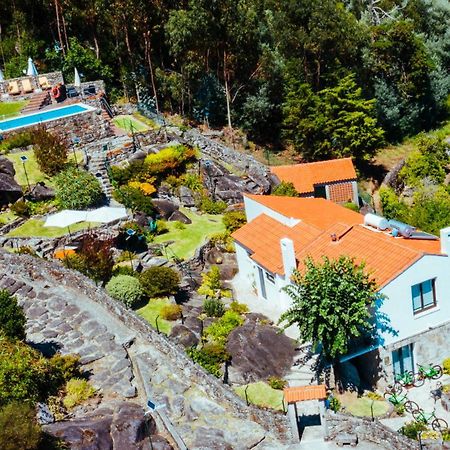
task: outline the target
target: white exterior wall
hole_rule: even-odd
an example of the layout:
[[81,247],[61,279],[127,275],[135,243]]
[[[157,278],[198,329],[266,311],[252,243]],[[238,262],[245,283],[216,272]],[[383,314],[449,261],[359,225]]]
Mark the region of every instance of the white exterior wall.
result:
[[288,218],[281,214],[245,196],[244,197],[245,212],[246,214],[247,222],[250,222],[263,213],[272,218],[287,226],[291,227],[300,222],[299,219]]
[[[398,333],[397,337],[387,333],[382,336],[384,341],[383,346],[388,345],[438,326],[450,320],[450,258],[446,256],[426,255],[420,259],[382,289],[379,291],[387,297],[379,310],[390,318],[390,324]],[[411,286],[417,284],[436,277],[435,287],[436,291],[436,307],[414,315],[413,311]]]

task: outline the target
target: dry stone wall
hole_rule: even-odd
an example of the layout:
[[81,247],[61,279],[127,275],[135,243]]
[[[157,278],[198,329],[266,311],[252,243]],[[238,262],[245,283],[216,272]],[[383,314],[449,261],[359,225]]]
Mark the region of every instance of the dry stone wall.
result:
[[[224,446],[219,448],[244,448],[273,449],[282,448],[280,442],[290,440],[290,432],[288,423],[284,414],[260,410],[254,407],[248,407],[231,389],[209,374],[187,357],[183,349],[164,336],[159,334],[144,320],[120,303],[110,298],[105,291],[80,274],[61,267],[57,262],[50,262],[24,255],[19,256],[0,251],[0,274],[11,280],[20,279],[22,284],[17,293],[26,295],[34,291],[33,286],[57,287],[61,292],[65,291],[77,294],[85,302],[89,300],[91,311],[98,305],[115,322],[120,323],[140,344],[132,345],[143,376],[154,390],[154,397],[157,401],[168,405],[168,414],[186,440],[189,448],[215,448],[203,445],[205,439],[204,428],[208,429],[212,439]],[[42,311],[51,320],[51,313]],[[39,312],[32,308],[33,313],[38,314]],[[22,292],[25,285],[27,293]],[[104,333],[111,333],[110,328]],[[59,328],[65,324],[58,323]],[[124,386],[125,394],[129,395]]]

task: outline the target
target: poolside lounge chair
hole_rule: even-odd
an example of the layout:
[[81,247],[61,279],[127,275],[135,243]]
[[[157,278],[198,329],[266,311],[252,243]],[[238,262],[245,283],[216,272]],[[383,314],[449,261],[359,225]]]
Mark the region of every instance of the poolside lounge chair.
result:
[[22,86],[23,90],[23,93],[29,93],[33,92],[33,88],[31,85],[31,80],[29,79],[25,79],[21,81]]
[[20,89],[17,81],[12,81],[8,83],[8,93],[11,95],[16,95],[20,94]]
[[48,80],[46,76],[42,76],[38,78],[39,86],[40,84],[41,89],[46,90],[51,88],[51,85]]

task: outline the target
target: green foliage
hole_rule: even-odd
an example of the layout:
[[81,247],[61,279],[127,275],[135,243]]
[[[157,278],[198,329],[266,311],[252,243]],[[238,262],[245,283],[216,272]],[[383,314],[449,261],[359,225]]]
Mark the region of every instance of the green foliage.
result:
[[208,197],[204,195],[203,195],[198,206],[200,210],[208,214],[222,214],[225,210],[227,207],[227,205],[223,200],[215,201]]
[[112,179],[117,185],[121,186],[128,183],[130,181],[137,178],[142,175],[145,171],[145,166],[143,160],[131,161],[127,166],[123,167],[115,166],[111,166],[110,171],[110,175]]
[[148,196],[140,189],[127,186],[122,187],[118,188],[113,191],[113,198],[126,207],[130,209],[134,212],[140,211],[148,215],[152,215],[155,211],[152,199]]
[[187,227],[186,226],[183,222],[179,221],[175,221],[174,224],[174,228],[179,230],[183,230]]
[[22,218],[26,218],[30,217],[31,213],[29,202],[27,202],[23,200],[17,200],[11,207],[11,211],[18,216]]
[[247,305],[245,304],[240,303],[236,301],[232,301],[230,305],[230,310],[237,313],[241,315],[249,312],[249,309]]
[[407,437],[411,439],[418,440],[418,433],[427,429],[427,426],[423,423],[415,421],[405,423],[400,429],[399,432]]
[[72,378],[81,376],[79,365],[79,361],[80,357],[77,355],[62,355],[57,353],[50,358],[50,362],[52,369],[51,378],[51,382],[56,386],[60,386],[62,385]]
[[21,402],[12,402],[0,409],[0,448],[3,450],[37,450],[38,446],[41,441],[41,430],[39,426],[36,422],[36,416],[35,409],[32,404]]
[[395,193],[392,189],[386,186],[382,186],[379,191],[380,200],[384,216],[389,219],[396,219],[402,221],[404,221],[407,215],[407,206],[401,202]]
[[185,163],[196,158],[196,153],[195,149],[181,145],[177,145],[175,146],[167,147],[154,154],[149,154],[145,159],[146,170],[149,174],[158,175],[169,173],[179,173],[179,171],[184,171]]
[[233,311],[227,310],[224,315],[215,322],[205,329],[204,333],[207,337],[212,339],[215,343],[225,343],[228,336],[232,330],[239,326],[243,324],[244,320],[239,314]]
[[203,310],[205,314],[209,317],[218,317],[218,318],[223,316],[225,312],[225,307],[223,303],[220,299],[214,298],[206,298],[203,303]]
[[220,364],[215,358],[211,358],[208,354],[201,349],[198,349],[194,347],[191,347],[186,350],[187,355],[196,363],[200,365],[207,371],[213,375],[219,378],[221,375]]
[[128,265],[118,265],[113,268],[112,274],[112,278],[120,275],[124,275],[136,277],[138,276],[138,273]]
[[203,189],[203,185],[202,178],[199,176],[195,174],[191,173],[187,173],[181,177],[182,184],[190,189],[195,192],[199,192]]
[[215,297],[220,298],[222,295],[222,287],[221,276],[220,271],[218,266],[213,265],[209,271],[205,273],[202,273],[202,283],[198,290],[198,293],[207,297]]
[[225,232],[217,233],[213,234],[210,238],[210,243],[214,246],[219,248],[223,251],[230,253],[231,253],[235,252],[234,239],[231,237],[230,232],[226,231]]
[[33,131],[32,138],[34,144],[33,148],[36,159],[40,169],[44,173],[50,176],[57,174],[63,170],[67,161],[68,148],[60,136],[48,132],[42,125]]
[[84,236],[80,247],[75,254],[67,255],[62,263],[67,267],[78,271],[92,279],[97,283],[100,282],[105,283],[111,278],[114,262],[111,249],[112,245],[112,241],[108,240],[100,240],[94,233],[89,233]]
[[143,295],[143,289],[138,279],[135,277],[128,275],[117,275],[119,276],[112,277],[105,287],[108,293],[114,298],[123,302],[127,307],[131,308],[135,306],[141,299]]
[[418,141],[418,149],[408,156],[404,166],[399,173],[399,178],[405,182],[408,186],[419,187],[425,179],[438,184],[443,184],[446,174],[445,167],[449,162],[449,158],[450,146],[440,139],[435,137],[421,136]]
[[12,150],[18,148],[23,148],[27,147],[33,143],[33,137],[32,133],[28,131],[17,133],[12,135],[3,141],[0,142],[0,152],[7,153]]
[[375,101],[363,99],[361,89],[357,86],[354,75],[349,75],[341,79],[337,86],[325,89],[314,94],[308,84],[294,84],[289,87],[293,90],[288,91],[283,109],[284,115],[284,134],[286,138],[302,155],[307,160],[329,159],[343,157],[352,157],[358,160],[368,160],[383,143],[383,130],[377,126],[374,107]]
[[58,203],[61,208],[74,209],[81,210],[99,204],[103,196],[100,184],[96,177],[86,171],[73,167],[69,167],[53,178],[56,189],[56,198]]
[[331,397],[330,400],[330,409],[335,412],[338,412],[341,408],[341,404],[338,398],[334,397]]
[[69,380],[66,384],[65,389],[66,393],[63,402],[64,406],[68,409],[71,409],[87,400],[92,397],[95,393],[95,389],[84,379],[74,378]]
[[[166,233],[169,232],[169,227],[168,229],[167,221],[161,219],[156,221],[156,229],[154,233],[156,235],[161,235]],[[177,228],[180,229],[184,229],[182,228]]]
[[139,279],[144,290],[144,294],[150,298],[176,294],[179,288],[180,278],[177,272],[171,268],[154,266],[145,270],[140,274]]
[[445,429],[447,430],[442,431],[442,437],[443,441],[450,441],[450,429]]
[[284,329],[292,325],[297,325],[300,332],[300,338],[302,342],[312,342],[315,348],[321,343],[323,355],[328,358],[334,359],[346,353],[351,340],[369,331],[371,326],[370,322],[371,316],[369,308],[374,305],[378,297],[376,282],[366,273],[364,264],[355,265],[354,260],[346,256],[341,256],[336,261],[324,257],[322,262],[316,262],[309,258],[305,259],[305,268],[303,273],[295,272],[294,277],[294,284],[286,286],[285,290],[292,300],[292,307],[281,315],[280,322],[285,322]]
[[283,390],[286,385],[287,385],[287,381],[278,377],[274,376],[270,376],[267,381],[269,385],[272,389]]
[[180,305],[174,304],[170,304],[163,306],[161,309],[161,317],[166,320],[173,321],[180,319],[182,314],[182,309]]
[[366,396],[368,398],[371,400],[379,401],[383,401],[384,399],[384,397],[376,392],[373,392],[369,391]]
[[273,195],[277,196],[298,197],[299,195],[292,182],[287,182],[283,181],[273,189],[272,194]]
[[395,413],[399,416],[403,416],[405,413],[405,408],[404,404],[399,403],[394,405],[394,409]]
[[245,212],[243,211],[229,211],[224,214],[222,219],[228,233],[232,233],[243,226],[247,222]]
[[346,208],[356,212],[359,212],[359,208],[355,203],[351,202],[347,202],[342,205],[343,206]]
[[450,358],[446,358],[443,362],[442,364],[444,373],[450,375]]
[[26,319],[22,309],[18,304],[16,298],[5,289],[0,289],[0,331],[6,338],[24,340],[25,338],[25,329]]

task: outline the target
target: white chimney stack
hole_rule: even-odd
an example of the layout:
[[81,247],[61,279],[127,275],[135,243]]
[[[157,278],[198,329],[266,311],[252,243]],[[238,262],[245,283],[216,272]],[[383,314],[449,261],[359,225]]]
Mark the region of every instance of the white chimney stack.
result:
[[286,280],[290,278],[292,274],[297,267],[297,263],[295,253],[294,244],[292,240],[288,238],[281,238],[280,242],[284,271]]
[[450,255],[450,227],[445,228],[440,230],[440,235],[441,253],[443,254]]

